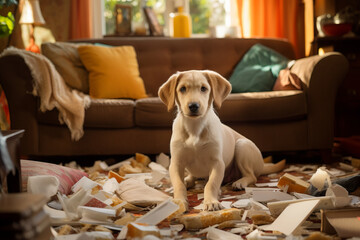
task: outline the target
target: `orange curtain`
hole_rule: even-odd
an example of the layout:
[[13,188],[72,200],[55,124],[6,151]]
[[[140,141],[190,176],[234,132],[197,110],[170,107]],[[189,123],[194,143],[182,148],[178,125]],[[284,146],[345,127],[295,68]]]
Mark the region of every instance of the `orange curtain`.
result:
[[72,0],[71,3],[71,13],[70,34],[70,39],[92,38],[92,15],[91,17],[92,8],[91,1],[87,0]]
[[301,30],[301,21],[302,17],[301,0],[237,0],[238,6],[239,20],[243,37],[260,37],[283,38],[288,39],[294,47],[297,58],[304,56],[302,44],[300,40],[304,34]]

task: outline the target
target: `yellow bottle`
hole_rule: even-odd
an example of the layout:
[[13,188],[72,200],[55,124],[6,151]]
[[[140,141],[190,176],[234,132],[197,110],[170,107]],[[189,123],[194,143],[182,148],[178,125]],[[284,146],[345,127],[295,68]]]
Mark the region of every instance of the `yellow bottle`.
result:
[[171,14],[170,16],[172,20],[171,36],[173,37],[186,38],[191,36],[192,29],[191,20],[190,16],[183,11],[183,7],[179,7],[178,10],[178,12],[174,14]]

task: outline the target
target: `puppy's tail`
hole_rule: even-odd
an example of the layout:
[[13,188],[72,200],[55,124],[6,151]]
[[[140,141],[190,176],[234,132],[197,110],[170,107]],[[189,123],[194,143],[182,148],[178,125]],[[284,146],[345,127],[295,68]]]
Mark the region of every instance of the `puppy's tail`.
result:
[[274,164],[275,163],[265,163],[261,175],[264,175],[278,172],[282,171],[285,167],[286,163],[286,160],[284,159],[280,161]]

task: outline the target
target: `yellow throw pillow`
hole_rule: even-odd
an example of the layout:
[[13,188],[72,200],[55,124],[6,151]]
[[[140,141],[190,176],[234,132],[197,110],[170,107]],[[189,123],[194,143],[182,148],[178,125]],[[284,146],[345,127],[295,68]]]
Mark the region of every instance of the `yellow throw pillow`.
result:
[[125,98],[138,99],[147,97],[144,84],[139,72],[135,49],[131,46],[111,47],[95,46],[79,46],[78,50],[81,60],[89,72],[89,95],[94,98]]

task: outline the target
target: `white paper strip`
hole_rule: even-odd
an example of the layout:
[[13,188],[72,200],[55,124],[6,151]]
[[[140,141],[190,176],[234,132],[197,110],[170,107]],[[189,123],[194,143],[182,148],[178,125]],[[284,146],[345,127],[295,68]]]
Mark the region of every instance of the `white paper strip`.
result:
[[95,187],[101,184],[99,184],[84,176],[76,183],[71,187],[72,191],[76,193],[77,192],[81,189],[84,189],[86,191]]
[[177,204],[173,203],[171,199],[168,199],[160,204],[156,207],[135,221],[137,223],[142,223],[152,225],[156,225],[165,219],[173,213],[179,209],[179,207]]
[[266,226],[262,226],[261,229],[268,230],[279,231],[286,235],[292,234],[295,229],[303,223],[306,219],[313,211],[318,204],[319,204],[320,200],[308,200],[310,201],[305,201],[291,204],[280,214],[272,224]]
[[294,199],[294,197],[286,193],[285,193],[278,191],[274,191],[270,190],[268,191],[253,191],[253,198],[255,201],[267,203],[267,202],[282,201],[286,200],[290,200]]
[[207,239],[212,240],[240,240],[243,238],[239,235],[236,235],[232,233],[228,232],[218,229],[217,229],[213,227],[209,227],[208,230],[207,235]]
[[97,222],[95,223],[104,222],[104,224],[108,223],[108,217],[115,217],[116,215],[116,210],[112,209],[100,208],[91,207],[82,206],[78,207],[78,209],[81,214],[82,218],[81,217],[80,222],[86,223],[90,223]]
[[37,176],[32,176],[28,177],[27,190],[27,192],[37,194],[42,194],[46,196],[49,199],[53,196],[57,194],[60,184],[60,183],[57,177],[49,175],[39,175]]

